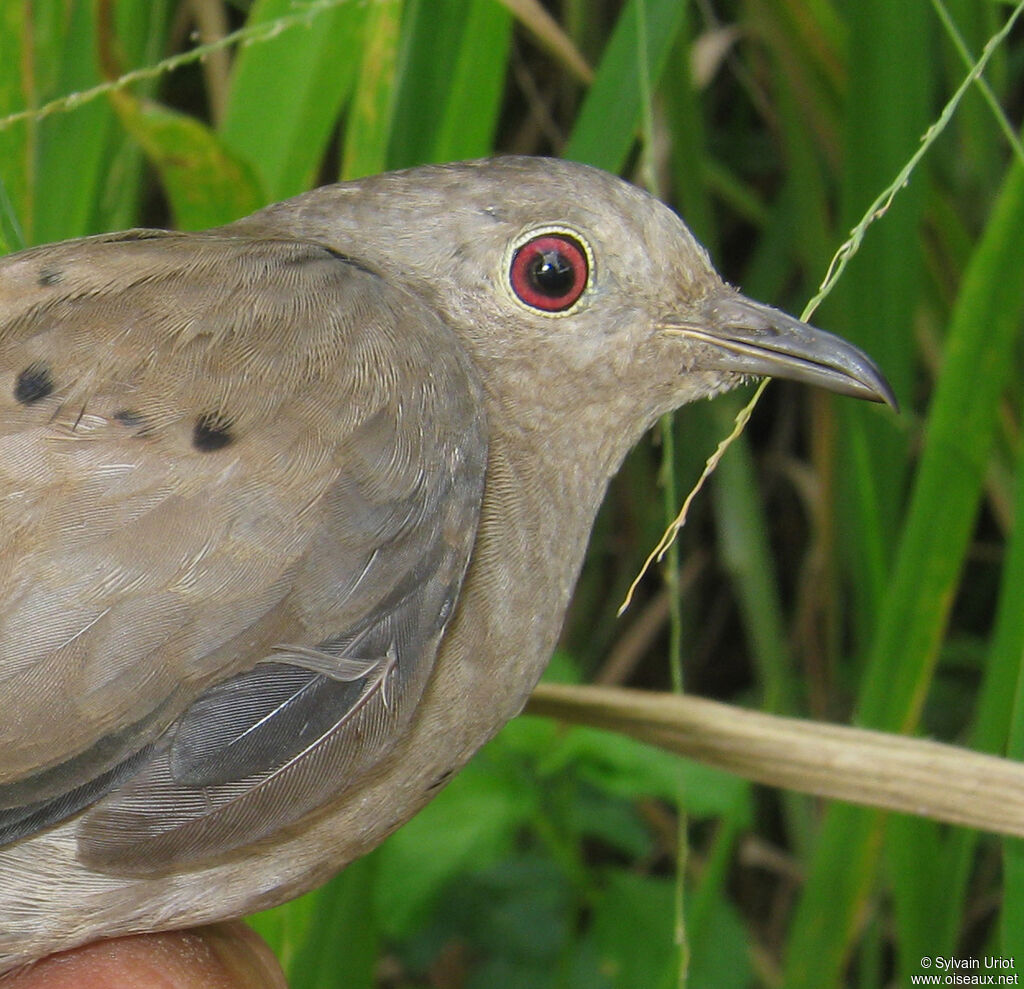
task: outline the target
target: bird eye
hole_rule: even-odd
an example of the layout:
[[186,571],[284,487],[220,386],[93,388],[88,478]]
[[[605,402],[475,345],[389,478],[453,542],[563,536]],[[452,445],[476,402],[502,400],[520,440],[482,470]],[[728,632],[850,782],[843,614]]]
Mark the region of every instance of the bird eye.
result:
[[510,268],[510,284],[517,297],[528,306],[550,313],[564,312],[575,304],[588,285],[589,265],[587,251],[576,238],[561,232],[535,234],[514,252]]

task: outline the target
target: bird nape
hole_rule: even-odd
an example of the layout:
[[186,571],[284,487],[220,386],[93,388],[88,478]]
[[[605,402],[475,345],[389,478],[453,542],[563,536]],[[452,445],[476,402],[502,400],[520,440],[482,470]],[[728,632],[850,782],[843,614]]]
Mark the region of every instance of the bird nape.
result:
[[894,404],[890,388],[868,357],[851,345],[741,295],[721,281],[701,247],[673,211],[639,189],[596,169],[553,159],[503,158],[406,170],[315,190],[203,234],[137,230],[39,247],[0,259],[0,557],[0,969],[98,938],[240,916],[304,892],[374,846],[419,809],[524,703],[552,652],[607,482],[630,448],[661,414],[757,375],[788,377],[852,396]]

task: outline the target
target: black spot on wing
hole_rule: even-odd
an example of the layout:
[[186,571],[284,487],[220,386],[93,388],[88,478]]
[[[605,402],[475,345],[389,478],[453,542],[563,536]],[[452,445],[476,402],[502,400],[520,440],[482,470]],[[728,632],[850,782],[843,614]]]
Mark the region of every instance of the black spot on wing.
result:
[[49,396],[54,391],[54,383],[50,370],[42,363],[33,363],[19,373],[16,380],[14,390],[14,397],[19,404],[30,405]]
[[113,418],[120,424],[130,428],[139,428],[145,424],[145,417],[139,412],[129,409],[120,409],[114,413]]
[[46,287],[57,284],[63,280],[64,275],[63,270],[45,267],[40,270],[38,277],[37,284],[41,287]]
[[192,441],[193,447],[200,452],[212,452],[223,448],[234,442],[234,437],[231,431],[231,420],[218,413],[207,413],[198,418],[193,428]]

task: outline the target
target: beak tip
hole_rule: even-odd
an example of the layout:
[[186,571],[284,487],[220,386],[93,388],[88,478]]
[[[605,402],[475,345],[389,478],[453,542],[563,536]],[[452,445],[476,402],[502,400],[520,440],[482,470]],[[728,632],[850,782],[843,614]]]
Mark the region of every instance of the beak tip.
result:
[[888,385],[887,381],[885,391],[882,395],[882,400],[895,414],[899,415],[901,410],[899,402],[893,390]]
[[872,365],[871,369],[874,373],[870,377],[857,382],[861,387],[853,396],[867,401],[886,405],[896,414],[900,414],[900,405],[895,393],[888,381],[878,369]]

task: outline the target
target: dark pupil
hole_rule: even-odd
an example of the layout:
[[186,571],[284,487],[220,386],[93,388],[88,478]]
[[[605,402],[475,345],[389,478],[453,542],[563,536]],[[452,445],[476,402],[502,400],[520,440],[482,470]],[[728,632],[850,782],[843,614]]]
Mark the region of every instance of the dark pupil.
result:
[[575,275],[572,265],[563,253],[555,249],[539,251],[529,266],[529,278],[534,288],[543,295],[553,298],[557,298],[570,292],[574,285]]

